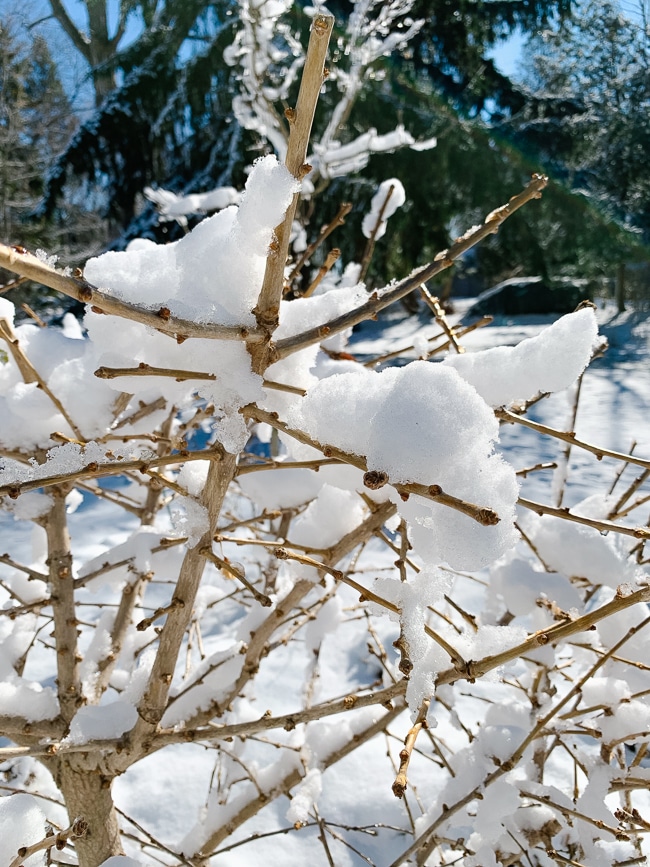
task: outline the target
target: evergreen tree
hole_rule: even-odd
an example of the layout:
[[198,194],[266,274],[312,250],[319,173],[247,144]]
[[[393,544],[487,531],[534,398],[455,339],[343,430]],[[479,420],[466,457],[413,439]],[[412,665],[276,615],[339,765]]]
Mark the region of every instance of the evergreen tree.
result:
[[[30,248],[43,247],[56,250],[70,265],[82,260],[101,246],[104,236],[97,219],[78,201],[83,197],[69,190],[68,201],[60,203],[49,218],[37,220],[32,217],[43,194],[47,171],[73,133],[78,122],[62,86],[57,69],[44,38],[22,33],[6,18],[0,29],[0,237],[5,241]],[[9,298],[15,302],[24,301],[42,309],[54,297],[29,284],[21,284],[19,288],[12,289]],[[11,279],[3,272],[0,276],[0,284],[6,285]]]
[[646,244],[650,242],[650,174],[647,156],[650,151],[650,29],[641,16],[643,6],[639,7],[639,21],[626,17],[619,3],[605,0],[582,0],[571,20],[548,28],[530,42],[528,48],[527,83],[536,100],[530,102],[527,109],[510,121],[514,136],[542,159],[545,165],[572,188],[581,191],[624,226],[641,234]]
[[[541,168],[551,168],[558,182],[540,203],[481,248],[478,265],[487,282],[510,276],[514,259],[524,273],[544,275],[598,273],[630,243],[589,201],[569,195],[563,187],[570,183],[560,145],[566,135],[563,118],[573,118],[582,112],[573,92],[563,89],[550,100],[541,88],[523,87],[499,73],[489,55],[499,42],[515,31],[569,32],[576,25],[564,24],[573,9],[570,0],[511,0],[479,4],[466,0],[416,2],[409,15],[423,24],[402,54],[383,57],[367,71],[376,78],[346,116],[339,140],[347,143],[371,127],[385,135],[400,121],[417,139],[437,136],[439,146],[433,151],[376,156],[352,176],[321,183],[329,189],[318,214],[333,217],[344,200],[354,205],[345,230],[332,237],[332,246],[343,247],[343,259],[359,258],[365,242],[358,227],[379,182],[398,174],[405,184],[408,204],[391,221],[390,242],[379,242],[367,280],[396,276],[446,247],[462,227],[470,225],[507,189],[515,189]],[[221,185],[243,186],[245,169],[255,156],[272,148],[268,139],[258,131],[241,128],[230,106],[239,86],[237,69],[223,60],[239,25],[240,5],[230,0],[172,0],[162,2],[121,2],[116,30],[109,38],[101,16],[88,17],[88,27],[79,37],[111,46],[113,54],[91,69],[97,87],[99,71],[118,82],[56,161],[45,190],[43,213],[53,211],[73,178],[85,178],[99,193],[105,215],[111,218],[116,247],[137,235],[174,239],[182,229],[172,222],[159,227],[153,207],[141,208],[143,188],[153,183],[180,193],[199,192]],[[288,11],[288,39],[306,40],[310,20],[299,3]],[[129,15],[139,19],[142,33],[124,50],[115,41]],[[340,38],[354,7],[350,2],[336,2],[330,6],[337,16]],[[334,83],[327,87],[322,101],[326,115],[340,96]],[[333,41],[332,70],[345,69],[346,55]],[[366,4],[379,22],[386,4]],[[271,108],[282,124],[285,104],[279,101]],[[633,173],[629,173],[631,196],[641,200]],[[558,160],[550,162],[544,147],[558,149]],[[92,21],[102,19],[96,33]],[[627,124],[622,109],[618,121]],[[309,204],[302,215],[309,219]]]

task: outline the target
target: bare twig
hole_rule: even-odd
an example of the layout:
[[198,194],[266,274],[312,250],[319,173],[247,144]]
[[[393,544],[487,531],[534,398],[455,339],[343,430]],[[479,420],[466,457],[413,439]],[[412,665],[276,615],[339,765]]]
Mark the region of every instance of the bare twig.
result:
[[402,799],[406,791],[408,783],[407,774],[408,768],[413,750],[418,736],[423,727],[426,727],[426,720],[430,703],[430,699],[425,699],[419,709],[415,722],[407,734],[404,743],[404,747],[400,752],[400,764],[398,772],[392,786],[393,793],[397,798]]
[[327,255],[325,261],[314,278],[309,286],[303,294],[302,297],[311,297],[324,278],[338,260],[340,258],[341,252],[339,248],[333,248]]
[[288,278],[288,284],[292,285],[304,265],[312,256],[318,248],[334,230],[345,223],[345,218],[352,209],[352,203],[343,203],[333,220],[322,229],[318,236],[304,251],[297,260]]
[[16,856],[10,863],[8,867],[22,867],[24,861],[32,855],[36,853],[53,849],[60,850],[64,849],[68,841],[72,841],[83,838],[88,832],[88,825],[86,821],[83,817],[77,817],[68,828],[57,833],[49,835],[37,843],[20,847]]
[[361,261],[361,269],[359,279],[362,283],[364,281],[372,258],[376,241],[376,237],[383,220],[383,216],[386,210],[389,201],[395,189],[395,185],[391,184],[388,189],[377,216],[375,223],[367,240],[366,246]]
[[449,339],[449,343],[454,347],[456,353],[461,354],[465,352],[465,348],[460,345],[457,335],[452,327],[448,323],[445,313],[440,304],[439,299],[431,294],[427,288],[426,284],[422,284],[419,290],[421,295],[434,314],[435,319],[439,324]]
[[265,594],[259,591],[245,576],[242,569],[237,567],[225,559],[220,557],[214,553],[210,547],[200,549],[200,553],[208,559],[229,577],[242,583],[251,593],[256,600],[264,607],[269,607],[273,604],[271,599]]
[[604,457],[609,457],[642,467],[650,470],[650,459],[640,458],[632,454],[625,454],[590,444],[578,439],[573,432],[562,432],[534,421],[503,408],[495,409],[495,416],[504,422],[522,425],[538,432],[570,443],[574,447],[583,449],[592,453],[600,460]]
[[630,527],[614,523],[610,521],[602,521],[577,515],[570,511],[567,507],[557,508],[528,500],[523,498],[518,498],[518,504],[540,515],[547,514],[561,519],[591,527],[602,532],[613,532],[639,539],[650,539],[650,529],[641,527]]

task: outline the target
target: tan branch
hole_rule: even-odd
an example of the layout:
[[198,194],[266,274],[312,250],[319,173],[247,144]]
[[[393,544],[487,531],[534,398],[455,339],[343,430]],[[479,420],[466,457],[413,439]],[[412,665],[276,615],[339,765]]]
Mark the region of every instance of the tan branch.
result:
[[593,445],[578,439],[573,431],[567,432],[560,431],[533,421],[523,416],[511,412],[503,407],[495,410],[496,417],[504,422],[522,425],[538,432],[569,443],[574,447],[583,449],[595,455],[599,460],[604,457],[608,457],[645,468],[650,470],[650,459],[640,458],[634,455],[622,453]]
[[600,658],[544,716],[538,718],[532,729],[508,758],[467,794],[451,805],[445,805],[440,814],[413,842],[401,855],[391,863],[390,867],[399,867],[414,853],[418,852],[418,863],[424,864],[436,844],[434,835],[442,823],[477,797],[479,793],[483,794],[491,784],[518,765],[527,749],[544,731],[549,723],[573,697],[579,695],[583,687],[615,652],[650,622],[650,617],[633,627]]
[[127,583],[122,591],[117,611],[109,635],[110,650],[98,660],[96,668],[97,675],[93,683],[94,694],[97,701],[108,687],[111,676],[119,659],[127,632],[132,623],[134,609],[139,601],[141,590],[149,580],[153,577],[153,573],[139,573],[133,583]]
[[458,239],[450,248],[439,253],[432,262],[422,267],[389,289],[373,293],[369,301],[359,307],[328,322],[294,336],[278,341],[274,350],[274,359],[282,359],[306,347],[319,342],[326,337],[336,334],[365,320],[372,318],[384,308],[404,297],[424,283],[453,264],[455,260],[489,235],[495,233],[504,220],[532,199],[539,198],[549,179],[541,175],[535,175],[523,191],[510,199],[509,203],[489,214],[481,226],[474,228]]
[[264,607],[271,607],[273,603],[271,599],[266,594],[262,593],[247,579],[243,573],[243,569],[238,568],[227,560],[216,555],[209,546],[201,549],[200,553],[215,565],[230,578],[238,581],[246,587],[257,601]]
[[88,824],[83,817],[76,817],[70,827],[55,834],[53,833],[37,843],[20,847],[15,858],[10,862],[9,867],[22,867],[24,861],[32,855],[36,853],[53,849],[62,850],[66,845],[68,841],[72,841],[85,837],[88,832]]
[[440,304],[439,299],[431,294],[425,284],[422,284],[419,291],[425,302],[434,314],[435,319],[448,337],[450,343],[458,354],[464,353],[465,349],[460,345],[457,335],[452,327],[448,323],[445,313]]
[[611,522],[583,517],[572,512],[566,507],[558,508],[519,498],[518,504],[540,515],[545,514],[572,522],[591,527],[601,532],[613,532],[639,539],[650,539],[650,529],[641,527],[629,527]]
[[2,554],[0,557],[0,563],[1,563],[16,569],[28,575],[30,580],[48,581],[48,575],[44,573],[34,570],[19,563],[14,560],[7,554]]
[[[264,792],[261,796],[254,797],[242,806],[237,813],[229,818],[227,823],[214,831],[204,845],[198,856],[207,857],[215,851],[219,845],[239,827],[280,795],[287,793],[302,780],[304,773],[304,768],[292,770],[277,782],[270,791]],[[325,770],[339,761],[380,732],[402,712],[404,704],[400,703],[363,730],[357,733],[340,748],[323,757],[320,763]]]
[[398,772],[392,786],[393,793],[397,798],[402,799],[406,791],[408,783],[407,773],[413,749],[420,731],[428,725],[426,721],[430,703],[430,699],[425,699],[422,703],[417,715],[415,722],[407,734],[404,743],[404,747],[400,752],[400,764]]
[[640,603],[650,602],[650,585],[630,594],[619,593],[609,602],[599,608],[571,621],[553,625],[530,635],[525,641],[498,654],[486,657],[479,661],[470,662],[465,672],[460,675],[457,669],[448,669],[440,673],[435,680],[437,685],[452,683],[460,679],[475,680],[489,672],[516,659],[541,646],[558,642],[578,633],[592,629],[597,623],[621,611]]
[[[393,351],[375,357],[363,363],[363,367],[372,368],[382,363],[407,354],[415,350],[415,344],[410,344]],[[473,331],[479,328],[490,324],[493,320],[493,316],[485,316],[476,322],[463,328],[455,329],[456,337],[460,338]],[[427,357],[429,358],[446,350],[451,346],[451,340],[446,340],[445,342],[428,350]],[[428,339],[428,343],[432,343],[444,336],[444,332],[440,332]]]
[[73,562],[67,525],[66,498],[68,488],[56,486],[52,492],[53,505],[44,522],[47,539],[49,577],[56,649],[57,689],[60,708],[63,717],[69,724],[83,700],[79,668],[80,657],[78,649],[78,624],[75,607],[73,571]]
[[322,281],[327,274],[338,260],[341,254],[341,250],[338,248],[333,248],[327,255],[324,263],[320,268],[312,282],[301,297],[311,297]]
[[[318,13],[313,21],[296,107],[285,112],[291,126],[285,163],[288,170],[296,179],[301,180],[309,170],[305,164],[310,135],[318,99],[325,78],[324,65],[334,20],[331,15]],[[282,298],[284,281],[284,270],[287,259],[291,231],[299,194],[295,194],[282,222],[275,230],[276,237],[268,256],[263,285],[254,311],[258,325],[263,332],[270,336],[278,325],[280,302]]]
[[127,461],[113,461],[102,463],[91,462],[79,470],[75,471],[37,478],[21,482],[10,483],[0,486],[0,495],[7,495],[13,499],[28,491],[66,483],[73,483],[81,479],[123,474],[129,471],[135,471],[145,474],[150,468],[185,463],[189,461],[206,460],[215,463],[224,460],[225,453],[222,445],[218,444],[208,450],[184,451],[160,457],[149,457]]
[[164,397],[160,397],[149,403],[140,402],[139,408],[130,415],[120,420],[113,425],[112,430],[114,431],[120,428],[137,422],[148,415],[166,407],[167,402]]
[[376,241],[376,237],[383,220],[383,216],[390,200],[395,189],[395,185],[391,184],[387,191],[376,218],[375,223],[368,238],[361,261],[361,268],[359,278],[359,282],[364,282],[374,251]]
[[323,466],[341,465],[342,461],[335,459],[327,458],[305,461],[277,461],[271,460],[262,463],[248,464],[238,466],[237,471],[237,477],[248,474],[263,471],[269,471],[287,469],[310,469],[316,472]]
[[194,380],[203,380],[216,381],[217,375],[198,371],[193,371],[163,368],[152,366],[142,362],[136,367],[123,368],[111,367],[100,367],[94,371],[94,375],[98,378],[103,379],[114,379],[120,377],[156,376],[173,378],[177,381]]
[[135,742],[148,738],[159,722],[165,710],[174,672],[184,635],[191,621],[194,603],[205,565],[205,557],[200,553],[201,549],[210,546],[224,499],[235,473],[236,457],[223,451],[221,460],[211,462],[205,484],[199,502],[208,512],[208,528],[197,544],[186,552],[174,592],[175,606],[168,614],[160,635],[157,652],[146,689],[138,707],[140,718],[133,733]]
[[[345,584],[359,593],[362,601],[372,602],[400,616],[402,612],[398,606],[351,578],[343,572],[315,559],[282,546],[274,550],[275,555],[278,559],[285,560],[289,559],[330,574],[335,580]],[[463,673],[466,669],[467,664],[457,650],[441,636],[425,624],[424,629],[425,633],[448,653],[457,670]],[[400,668],[403,673],[409,673]]]
[[306,261],[308,261],[318,248],[334,230],[345,223],[345,218],[352,209],[352,203],[343,203],[333,220],[322,229],[315,241],[310,244],[301,254],[289,275],[288,280],[289,287],[293,283]]

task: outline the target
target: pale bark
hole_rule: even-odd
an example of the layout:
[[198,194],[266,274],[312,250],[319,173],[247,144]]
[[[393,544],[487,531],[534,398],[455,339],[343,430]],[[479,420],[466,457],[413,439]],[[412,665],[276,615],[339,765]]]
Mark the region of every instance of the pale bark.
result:
[[91,770],[81,767],[75,768],[69,762],[61,761],[54,773],[56,781],[63,795],[71,823],[76,817],[83,817],[88,825],[88,833],[75,841],[75,847],[80,867],[98,867],[103,861],[112,856],[125,854],[121,844],[118,817],[113,803],[111,791],[111,779],[101,774],[97,769]]

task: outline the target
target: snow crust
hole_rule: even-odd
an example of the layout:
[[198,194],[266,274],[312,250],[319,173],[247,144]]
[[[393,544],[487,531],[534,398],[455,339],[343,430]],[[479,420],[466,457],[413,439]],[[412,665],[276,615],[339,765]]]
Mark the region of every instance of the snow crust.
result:
[[560,391],[571,385],[583,371],[590,360],[597,336],[598,330],[595,312],[592,308],[585,308],[563,316],[537,336],[523,341],[514,347],[500,346],[478,352],[449,355],[443,363],[454,368],[464,380],[470,383],[490,406],[496,407],[531,398],[539,393]]
[[79,709],[73,718],[70,725],[70,732],[66,740],[73,744],[81,744],[91,741],[118,738],[134,726],[138,718],[136,708],[130,703],[123,701],[112,701],[98,706],[90,705],[84,706]]
[[365,216],[362,223],[362,232],[367,239],[374,235],[375,240],[380,239],[385,233],[388,219],[392,216],[399,207],[403,206],[406,200],[406,194],[402,183],[396,178],[391,178],[381,183],[371,202],[370,210]]

